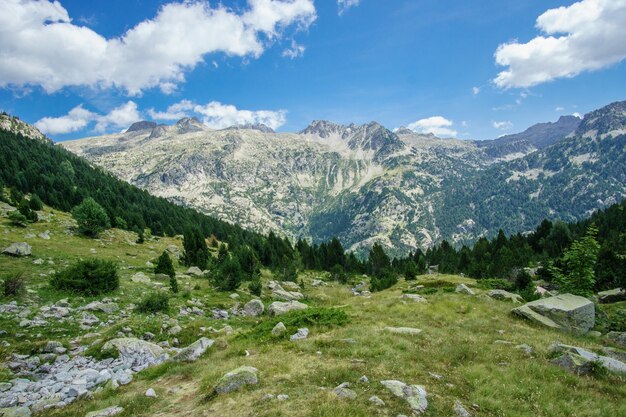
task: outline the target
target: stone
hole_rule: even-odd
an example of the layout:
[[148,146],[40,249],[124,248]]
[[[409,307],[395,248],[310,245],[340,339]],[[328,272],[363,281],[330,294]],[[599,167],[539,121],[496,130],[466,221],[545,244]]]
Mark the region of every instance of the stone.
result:
[[175,245],[168,245],[166,249],[167,252],[172,255],[177,259],[180,259],[181,255],[181,252],[179,248]]
[[168,330],[168,334],[171,335],[177,335],[182,331],[182,327],[179,325],[175,325]]
[[318,279],[314,279],[311,283],[311,286],[315,287],[324,286],[327,284],[323,281]]
[[496,289],[488,291],[488,296],[497,300],[506,301],[510,301],[515,303],[519,303],[523,302],[522,297],[517,294],[511,293],[507,291],[503,290]]
[[157,398],[157,395],[154,389],[153,388],[149,388],[145,393],[145,396],[151,398]]
[[299,292],[295,291],[288,291],[281,289],[275,288],[272,292],[272,298],[280,300],[284,300],[288,301],[297,300],[304,298],[303,294]]
[[289,397],[289,396],[285,394],[280,394],[276,396],[276,399],[279,401],[285,401],[290,398]]
[[147,276],[142,272],[138,272],[131,277],[131,281],[137,283],[143,283],[147,284],[151,283],[151,281],[149,277]]
[[209,348],[214,344],[214,341],[205,337],[204,337],[186,347],[176,354],[171,360],[185,362],[193,362],[200,358],[206,351]]
[[7,255],[19,257],[30,256],[32,253],[32,247],[28,243],[24,242],[18,242],[12,244],[8,247],[4,249],[2,253]]
[[421,329],[405,327],[385,327],[384,330],[391,333],[395,334],[416,335],[420,334],[422,331]]
[[235,293],[233,293],[229,295],[229,299],[230,298],[234,300],[238,299],[240,298],[239,294]]
[[377,396],[372,396],[367,400],[370,402],[379,407],[383,407],[386,405],[384,401]]
[[556,343],[550,347],[551,354],[559,353],[563,354],[550,362],[556,364],[578,374],[584,374],[589,372],[592,368],[592,363],[599,364],[611,372],[622,373],[626,373],[626,363],[620,361],[611,357],[599,355],[579,347]]
[[466,285],[464,284],[460,284],[455,288],[455,292],[458,293],[470,295],[475,295],[475,292]]
[[117,349],[122,359],[128,358],[132,359],[136,355],[145,355],[150,356],[155,359],[164,354],[164,349],[155,344],[136,338],[118,338],[107,341],[102,348],[103,351],[109,350],[114,348]]
[[29,408],[27,407],[11,407],[9,408],[0,408],[0,416],[5,417],[29,417],[31,416],[31,412]]
[[63,346],[61,342],[55,341],[48,341],[46,345],[43,347],[42,352],[47,353],[54,353],[57,348],[63,348]]
[[621,288],[618,288],[610,290],[604,291],[598,293],[598,301],[601,303],[613,303],[622,301],[626,301],[626,290]]
[[415,294],[403,294],[401,297],[401,299],[408,300],[415,302],[423,303],[428,301],[423,297],[419,295]]
[[214,389],[215,393],[220,394],[226,394],[238,390],[247,385],[254,385],[258,384],[257,369],[249,366],[242,366],[224,375],[218,382]]
[[112,314],[120,310],[118,304],[111,302],[105,303],[98,301],[94,301],[78,309],[80,310],[95,311],[101,311],[108,314]]
[[286,327],[285,326],[282,322],[278,322],[274,327],[271,332],[274,336],[278,336],[282,334],[287,331]]
[[607,333],[605,337],[610,341],[624,348],[626,348],[626,332],[618,332],[612,331],[608,333]]
[[615,359],[624,363],[626,363],[626,352],[616,349],[608,347],[605,347],[601,348],[603,354],[608,357]]
[[332,392],[339,398],[342,399],[346,399],[353,400],[357,398],[357,396],[356,392],[355,392],[349,388],[350,384],[347,382],[345,382],[335,387]]
[[204,276],[203,271],[199,268],[195,266],[191,266],[186,272],[187,275],[191,275],[193,276],[200,277]]
[[270,316],[276,316],[280,315],[285,314],[291,311],[295,311],[307,309],[308,307],[307,305],[298,301],[278,302],[278,301],[270,304],[269,309],[268,307],[268,312]]
[[244,313],[246,316],[255,317],[261,316],[264,312],[265,308],[263,303],[261,300],[255,299],[250,301],[244,305]]
[[366,376],[364,375],[360,377],[358,381],[362,383],[369,383],[369,378]]
[[148,268],[153,268],[156,266],[150,261],[146,261],[145,266]]
[[530,302],[520,307],[513,309],[512,312],[539,324],[552,328],[575,333],[587,333],[595,324],[595,306],[591,301],[583,297],[570,294],[559,295]]
[[46,231],[39,234],[38,233],[38,237],[44,240],[50,240],[50,233],[47,229]]
[[420,385],[408,385],[401,381],[395,380],[385,380],[380,383],[387,388],[392,394],[406,401],[415,414],[419,415],[425,412],[428,406],[427,393],[424,387]]
[[296,333],[292,335],[291,334],[290,340],[292,341],[296,341],[306,339],[308,336],[309,332],[308,328],[300,328],[302,329],[298,329]]
[[471,417],[471,414],[467,411],[463,405],[460,400],[455,400],[454,407],[455,417]]
[[84,417],[107,417],[114,416],[123,412],[125,408],[118,406],[113,406],[107,408],[95,411],[89,413]]

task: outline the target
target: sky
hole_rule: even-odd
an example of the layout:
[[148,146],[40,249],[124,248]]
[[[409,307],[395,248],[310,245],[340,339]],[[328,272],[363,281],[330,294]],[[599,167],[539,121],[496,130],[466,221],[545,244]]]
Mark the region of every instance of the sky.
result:
[[279,131],[295,132],[304,129],[312,120],[321,119],[346,124],[376,121],[391,129],[406,126],[418,132],[463,139],[490,139],[521,131],[538,122],[556,121],[560,115],[580,115],[626,97],[626,0],[497,0],[278,0],[200,1],[114,0],[101,1],[65,0],[0,0],[0,109],[33,124],[56,141],[120,132],[139,119],[171,124],[183,117],[196,117],[214,129],[245,123],[263,123]]

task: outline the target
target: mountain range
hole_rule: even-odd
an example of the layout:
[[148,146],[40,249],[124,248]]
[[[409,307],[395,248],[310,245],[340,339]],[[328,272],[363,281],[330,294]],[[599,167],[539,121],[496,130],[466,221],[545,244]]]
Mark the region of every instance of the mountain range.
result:
[[280,233],[293,239],[303,237],[319,243],[337,235],[348,249],[363,254],[377,241],[395,256],[417,248],[425,249],[445,239],[457,245],[469,243],[481,236],[493,236],[501,227],[506,233],[529,232],[543,219],[577,220],[626,197],[626,102],[617,102],[579,118],[571,116],[560,118],[557,122],[538,124],[521,133],[487,141],[444,139],[403,128],[392,131],[377,123],[341,125],[327,121],[315,121],[299,133],[277,133],[264,125],[247,125],[218,130],[209,129],[196,118],[185,118],[170,126],[144,121],[135,123],[126,132],[60,143],[67,149],[121,178],[153,194],[256,231]]

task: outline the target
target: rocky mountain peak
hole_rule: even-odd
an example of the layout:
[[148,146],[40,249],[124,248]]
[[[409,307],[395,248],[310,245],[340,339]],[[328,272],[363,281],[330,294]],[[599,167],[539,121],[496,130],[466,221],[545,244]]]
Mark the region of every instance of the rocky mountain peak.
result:
[[206,126],[198,119],[195,117],[185,117],[176,122],[176,126],[178,133],[183,134],[193,132],[197,132],[206,130]]
[[396,134],[399,135],[406,135],[413,134],[414,132],[406,127],[404,126],[402,126],[396,130],[395,131]]
[[577,130],[577,134],[581,135],[585,135],[591,132],[601,135],[616,131],[626,133],[626,101],[621,101],[610,104],[600,109],[591,112],[585,115]]
[[299,133],[302,134],[313,135],[318,136],[322,138],[327,138],[334,134],[342,134],[346,130],[346,126],[338,124],[333,122],[322,120],[314,120],[310,125]]
[[4,112],[0,114],[0,129],[9,131],[13,133],[20,134],[25,137],[42,142],[47,143],[52,143],[52,141],[48,138],[35,127],[21,120],[18,117],[12,116]]
[[127,130],[126,133],[145,130],[149,130],[154,129],[157,125],[157,123],[149,121],[141,120],[143,121],[136,122],[131,125]]

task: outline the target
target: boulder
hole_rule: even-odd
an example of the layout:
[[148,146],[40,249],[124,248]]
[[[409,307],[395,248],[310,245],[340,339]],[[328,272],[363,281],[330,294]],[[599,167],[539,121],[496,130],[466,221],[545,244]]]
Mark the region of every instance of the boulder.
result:
[[299,291],[302,289],[301,288],[297,283],[290,281],[284,281],[281,283],[283,288],[285,288],[290,291]]
[[405,400],[416,415],[424,413],[428,406],[427,393],[424,387],[420,385],[408,385],[403,382],[396,380],[386,380],[380,382],[384,386],[394,395]]
[[275,288],[272,292],[272,298],[286,301],[299,300],[303,298],[304,297],[302,293],[295,291],[287,291],[283,289],[279,288]]
[[261,316],[264,312],[264,305],[261,300],[255,299],[250,301],[244,305],[244,314],[247,316],[254,317]]
[[417,335],[421,333],[422,331],[421,329],[405,327],[386,327],[383,329],[387,332],[397,334],[413,335]]
[[124,411],[123,407],[118,406],[114,406],[112,407],[108,407],[108,408],[95,411],[89,413],[84,417],[105,417],[114,416],[123,412]]
[[350,389],[350,384],[347,382],[345,382],[334,388],[332,392],[339,398],[342,399],[347,399],[352,400],[356,399],[357,395],[354,391]]
[[200,358],[206,351],[209,348],[213,345],[214,341],[205,337],[203,337],[180,351],[171,359],[175,361],[188,362],[193,362]]
[[497,300],[506,301],[511,301],[515,303],[519,303],[523,302],[522,297],[517,294],[511,293],[507,291],[503,290],[496,289],[488,291],[488,296]]
[[151,281],[149,277],[147,276],[142,272],[138,272],[131,277],[131,281],[137,283],[144,283],[148,284],[152,282]]
[[475,292],[466,285],[464,284],[460,284],[455,288],[455,292],[458,293],[470,295],[475,295]]
[[309,308],[306,304],[293,300],[295,301],[281,302],[275,302],[271,303],[268,309],[269,316],[276,316],[288,313],[288,312],[293,311],[303,310]]
[[140,355],[151,356],[155,359],[164,354],[164,349],[155,344],[136,338],[118,338],[107,341],[102,348],[103,351],[113,349],[117,349],[122,359],[134,359],[135,356]]
[[618,288],[610,290],[604,291],[598,293],[598,301],[601,303],[613,303],[622,301],[626,301],[626,290],[621,288]]
[[533,301],[512,310],[513,313],[545,326],[569,332],[578,333],[587,333],[595,324],[595,306],[591,301],[583,297],[570,294],[562,294],[555,296]]
[[612,331],[606,334],[606,338],[610,341],[622,347],[626,348],[626,332],[618,332]]
[[108,314],[111,314],[119,310],[118,304],[110,302],[111,303],[105,303],[98,301],[94,301],[78,309],[80,310],[97,311],[101,311]]
[[218,382],[214,389],[215,393],[221,394],[229,393],[240,389],[246,385],[254,385],[258,384],[257,369],[249,366],[242,366],[224,375]]
[[282,322],[278,322],[274,327],[271,332],[273,336],[278,336],[282,334],[287,331],[286,327],[285,326]]
[[383,407],[386,405],[384,401],[377,396],[372,396],[367,400],[370,402],[379,407]]
[[27,407],[11,407],[9,408],[0,408],[0,416],[5,417],[29,417],[31,416],[31,412],[29,408]]
[[180,259],[181,255],[181,251],[180,250],[176,245],[169,245],[168,247],[167,245],[166,251],[177,259]]
[[401,299],[420,303],[427,302],[427,300],[423,297],[419,295],[415,294],[403,294],[401,297]]
[[471,414],[467,411],[463,405],[460,400],[455,400],[455,401],[454,405],[455,417],[471,417]]
[[32,254],[32,247],[25,242],[18,242],[12,244],[8,247],[4,249],[2,253],[5,254],[18,257],[29,256]]
[[152,388],[150,388],[146,390],[145,395],[146,397],[153,398],[157,398],[157,395],[154,389]]
[[302,329],[298,329],[296,333],[291,336],[290,339],[292,341],[296,341],[306,339],[308,336],[309,332],[308,328],[300,328]]
[[584,374],[591,371],[594,363],[598,364],[612,372],[621,373],[626,373],[626,364],[614,358],[606,356],[602,356],[579,347],[556,343],[550,347],[550,352],[553,354],[561,353],[562,355],[552,360],[551,362],[578,374]]
[[186,272],[187,275],[195,276],[200,277],[204,276],[203,271],[199,268],[195,266],[191,266]]

